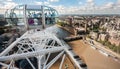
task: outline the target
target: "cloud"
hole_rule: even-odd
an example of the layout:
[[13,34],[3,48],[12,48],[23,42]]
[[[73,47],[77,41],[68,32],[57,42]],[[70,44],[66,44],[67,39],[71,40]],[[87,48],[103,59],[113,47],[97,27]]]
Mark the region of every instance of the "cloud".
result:
[[112,2],[108,2],[105,6],[105,7],[110,8],[114,7],[114,3]]
[[63,14],[61,13],[65,13],[66,9],[65,11],[66,7],[62,5],[55,6],[51,5],[50,6],[54,8],[59,12],[57,13]]
[[120,0],[117,0],[117,3],[120,3]]
[[59,0],[48,0],[48,2],[59,2]]
[[46,5],[49,5],[51,3],[47,2],[43,2],[45,6]]
[[[43,1],[33,1],[33,4],[38,5],[45,5],[50,6],[54,8],[61,14],[85,14],[89,13],[87,14],[92,13],[90,14],[94,13],[92,14],[97,13],[119,13],[120,12],[119,8],[120,10],[120,0],[117,0],[116,4],[115,2],[108,2],[102,5],[96,5],[95,0],[87,0],[84,2],[83,2],[80,0],[78,0],[78,5],[74,6],[67,6],[60,4],[62,5],[55,5],[51,4],[54,2],[58,2],[61,0],[45,0]],[[17,5],[14,1],[13,3],[13,0],[0,0],[0,8],[9,8],[14,6]]]
[[95,1],[93,0],[87,0],[87,2],[90,2],[88,3]]
[[51,5],[51,7],[55,8],[58,12],[60,14],[71,14],[78,13],[79,10],[82,11],[86,9],[83,7],[74,6],[68,7],[61,5],[55,6]]
[[120,8],[120,0],[117,0],[117,3],[115,4],[116,6],[116,8]]
[[11,0],[6,0],[9,1],[13,1]]
[[59,14],[69,14],[73,13],[78,10],[78,7],[66,7],[62,5],[55,6],[51,5],[50,6],[57,10]]
[[0,2],[7,2],[12,1],[14,0],[0,0]]
[[2,4],[1,8],[8,9],[9,9],[17,5],[17,3],[16,3],[11,0],[4,0],[6,1],[1,1],[0,4],[1,6]]
[[44,2],[39,2],[35,1],[34,3],[37,5],[42,5],[43,3]]
[[34,4],[37,5],[47,5],[51,4],[47,1],[41,2],[42,1],[37,2],[39,1],[34,1]]
[[[81,6],[78,2],[79,6],[75,6],[69,7],[71,6],[67,7],[63,5],[55,6],[54,8],[61,14],[119,14],[120,10],[119,11],[120,7],[120,4],[117,4],[113,2],[109,2],[99,6],[94,3],[94,0],[87,0],[86,3],[82,3],[82,4]],[[119,1],[120,3],[120,0]]]
[[10,9],[17,5],[17,3],[16,3],[11,0],[0,0],[0,14],[4,14],[7,9]]

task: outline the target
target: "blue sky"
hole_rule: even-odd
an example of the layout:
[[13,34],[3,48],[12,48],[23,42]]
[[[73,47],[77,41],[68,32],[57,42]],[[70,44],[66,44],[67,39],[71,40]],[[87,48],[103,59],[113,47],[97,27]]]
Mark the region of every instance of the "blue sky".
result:
[[35,1],[38,2],[44,2],[51,1],[50,4],[54,5],[58,5],[71,6],[77,6],[86,4],[87,1],[92,1],[97,5],[102,5],[107,3],[110,2],[116,3],[118,0],[13,0],[12,1],[17,3],[20,4],[18,3],[22,4],[20,3],[25,4],[34,4]]
[[111,14],[114,13],[118,13],[120,12],[119,8],[120,10],[120,0],[0,0],[0,4],[1,8],[8,8],[12,6],[14,6],[20,4],[30,4],[41,5],[45,5],[50,6],[54,8],[61,14],[67,14],[65,13],[73,14],[78,13],[76,14],[81,14],[85,13],[83,14],[96,13],[107,13]]

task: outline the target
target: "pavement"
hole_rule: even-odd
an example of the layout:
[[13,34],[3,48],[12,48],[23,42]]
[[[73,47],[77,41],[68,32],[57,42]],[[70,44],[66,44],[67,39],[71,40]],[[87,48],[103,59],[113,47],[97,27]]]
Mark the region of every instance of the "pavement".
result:
[[[92,46],[94,46],[94,48],[98,48],[95,50],[98,50],[100,53],[102,51],[105,56],[106,53],[106,57],[107,56],[114,59],[114,60],[119,62],[120,64],[120,54],[118,54],[105,47],[105,46],[98,42],[94,40],[92,40],[88,38],[86,39],[88,43]],[[93,43],[90,43],[91,40]]]

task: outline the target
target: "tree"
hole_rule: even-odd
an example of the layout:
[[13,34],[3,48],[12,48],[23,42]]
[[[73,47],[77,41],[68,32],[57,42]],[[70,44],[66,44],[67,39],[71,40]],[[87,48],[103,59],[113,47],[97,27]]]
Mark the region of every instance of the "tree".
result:
[[101,41],[101,42],[104,46],[106,42],[105,41]]
[[111,48],[115,53],[117,50],[117,46],[114,44],[110,45],[112,46]]
[[117,53],[120,54],[120,42],[119,45],[117,47]]
[[113,49],[114,52],[117,52],[117,46],[114,46]]
[[108,46],[110,49],[113,49],[113,45],[112,44]]
[[57,24],[61,26],[64,26],[66,24],[63,22],[58,22]]
[[108,41],[105,41],[105,45],[108,46],[112,44]]

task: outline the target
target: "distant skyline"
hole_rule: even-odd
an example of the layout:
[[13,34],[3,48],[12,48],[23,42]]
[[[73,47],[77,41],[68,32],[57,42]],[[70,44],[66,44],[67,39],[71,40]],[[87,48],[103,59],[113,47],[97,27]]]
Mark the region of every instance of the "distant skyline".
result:
[[19,4],[30,4],[35,5],[33,4],[38,5],[45,5],[50,6],[54,8],[61,14],[120,14],[120,0],[0,0],[0,8],[4,8],[4,9],[12,7]]

